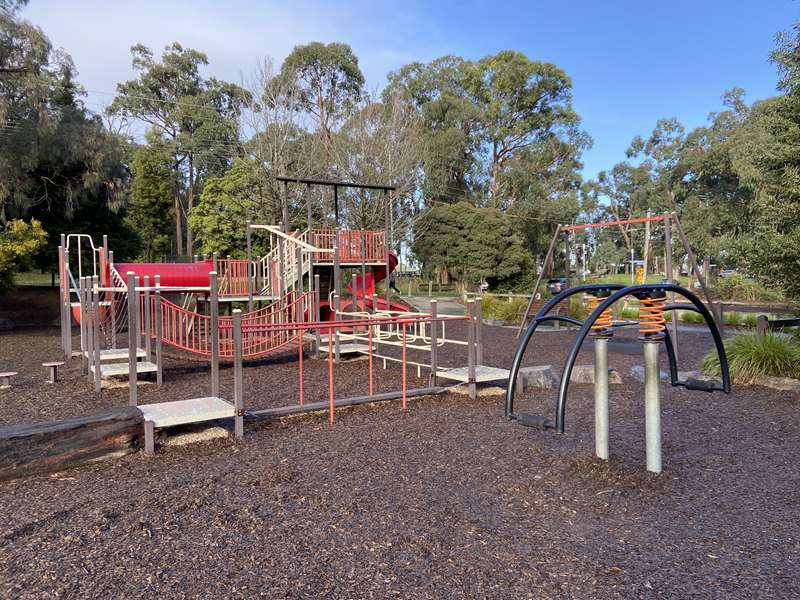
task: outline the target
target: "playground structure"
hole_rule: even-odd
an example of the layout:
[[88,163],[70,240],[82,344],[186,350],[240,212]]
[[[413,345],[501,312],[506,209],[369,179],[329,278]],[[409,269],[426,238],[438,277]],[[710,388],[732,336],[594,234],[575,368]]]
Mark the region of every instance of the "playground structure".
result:
[[[182,359],[210,361],[211,381],[208,396],[144,406],[147,451],[152,451],[154,428],[234,416],[236,435],[242,435],[244,413],[257,417],[273,417],[327,409],[332,423],[336,407],[400,398],[404,409],[409,396],[443,392],[440,379],[466,383],[473,399],[479,382],[504,379],[509,371],[482,365],[481,300],[468,302],[465,316],[438,316],[435,300],[426,314],[391,299],[387,285],[386,297],[378,298],[376,286],[398,263],[388,244],[388,229],[376,231],[310,228],[301,232],[286,229],[287,209],[284,201],[284,222],[280,227],[246,223],[247,259],[196,257],[189,263],[116,263],[105,236],[99,246],[87,234],[62,235],[59,257],[62,340],[64,355],[81,357],[83,370],[100,393],[104,378],[128,377],[129,404],[139,406],[137,383],[139,373],[154,373],[158,386],[163,383],[163,356],[165,347]],[[299,385],[297,403],[277,408],[245,407],[245,395],[240,381],[243,361],[296,352]],[[336,399],[334,365],[346,355],[366,355],[369,364],[365,396]],[[304,356],[328,359],[328,399],[326,403],[304,401]],[[385,370],[390,363],[400,364],[403,382],[399,391],[376,393],[373,384],[373,361],[380,360]],[[466,348],[466,367],[443,368],[438,365],[437,352],[445,343]],[[221,360],[233,361],[235,378],[233,402],[221,398],[219,372]],[[334,187],[334,208],[338,187],[368,187],[388,193],[390,187],[283,179],[284,189],[291,183]],[[409,367],[429,374],[427,387],[408,389],[406,373]],[[251,255],[254,235],[268,234],[270,251],[265,257]],[[448,322],[467,321],[466,341],[448,336]],[[73,350],[72,321],[80,325],[80,348]],[[247,304],[247,313],[233,309],[233,303]],[[423,354],[423,359],[413,360],[408,353]],[[346,270],[352,271],[346,286]]]
[[[647,471],[658,473],[662,471],[659,350],[659,343],[664,342],[669,363],[670,386],[706,392],[721,391],[729,395],[731,389],[727,358],[719,329],[712,315],[696,295],[684,288],[673,283],[626,285],[617,284],[593,284],[576,286],[559,293],[544,305],[532,319],[519,344],[510,369],[505,405],[505,416],[523,425],[545,429],[554,429],[564,434],[567,397],[572,371],[579,352],[587,337],[591,337],[594,343],[595,452],[600,459],[609,460],[608,343],[615,330],[631,326],[638,327],[644,355],[644,386],[646,457]],[[579,327],[565,362],[560,382],[554,420],[514,410],[516,380],[524,354],[540,323],[555,321],[566,322]],[[721,382],[693,379],[679,380],[674,344],[666,325],[665,313],[675,308],[667,303],[667,293],[680,295],[688,301],[691,308],[703,317],[710,330],[721,365]],[[585,294],[592,312],[584,320],[549,313],[557,304],[577,294]],[[612,305],[628,296],[635,296],[640,302],[639,320],[632,322],[614,322],[612,314]]]
[[[663,227],[664,261],[666,276],[665,283],[673,283],[673,246],[672,235],[674,226],[679,236],[682,247],[687,256],[691,271],[698,281],[709,309],[714,312],[718,327],[722,326],[722,307],[713,300],[711,293],[700,271],[694,254],[676,213],[667,213],[651,216],[648,211],[648,216],[622,220],[570,225],[558,225],[551,240],[527,306],[517,332],[517,338],[520,337],[530,316],[545,273],[552,268],[559,238],[563,236],[565,275],[567,282],[566,288],[570,287],[572,260],[571,238],[575,232],[603,228],[636,224],[643,224],[645,229],[644,238],[642,277],[641,284],[647,284],[648,262],[650,258],[650,247],[651,229],[654,224],[661,223]],[[694,310],[688,305],[678,305],[675,301],[675,292],[670,292],[670,310],[672,334],[672,345],[674,354],[678,355],[678,321],[676,309]]]

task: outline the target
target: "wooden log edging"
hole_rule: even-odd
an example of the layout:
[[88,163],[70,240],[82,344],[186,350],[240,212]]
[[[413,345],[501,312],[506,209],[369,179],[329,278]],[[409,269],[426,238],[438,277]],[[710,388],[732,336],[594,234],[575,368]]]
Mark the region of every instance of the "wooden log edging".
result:
[[0,427],[0,481],[44,473],[59,471],[104,459],[121,456],[138,450],[143,429],[143,415],[137,407],[122,407],[107,410],[92,415],[64,420]]

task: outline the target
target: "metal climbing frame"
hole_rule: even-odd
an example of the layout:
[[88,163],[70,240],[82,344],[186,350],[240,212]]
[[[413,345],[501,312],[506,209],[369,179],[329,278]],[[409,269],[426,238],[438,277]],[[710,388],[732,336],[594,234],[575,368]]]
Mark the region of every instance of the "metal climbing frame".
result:
[[[595,323],[608,308],[624,297],[649,292],[675,293],[684,297],[693,305],[692,309],[702,315],[710,330],[720,362],[722,381],[720,385],[695,380],[679,381],[676,360],[669,333],[664,331],[664,340],[670,364],[670,382],[672,386],[681,386],[689,389],[709,392],[718,390],[730,394],[730,378],[725,350],[719,330],[712,315],[697,296],[688,290],[674,283],[627,286],[619,284],[594,284],[577,286],[564,291],[554,297],[544,305],[532,320],[517,348],[509,375],[505,406],[505,416],[510,419],[518,420],[523,424],[564,432],[567,394],[572,370],[582,345]],[[540,323],[556,320],[573,324],[580,327],[564,365],[560,382],[554,422],[543,417],[514,412],[514,397],[516,389],[516,381],[524,354],[531,339]],[[560,302],[578,293],[596,293],[603,291],[613,292],[600,302],[588,317],[583,321],[569,317],[549,315],[550,310]],[[671,310],[673,306],[666,306],[663,310]]]

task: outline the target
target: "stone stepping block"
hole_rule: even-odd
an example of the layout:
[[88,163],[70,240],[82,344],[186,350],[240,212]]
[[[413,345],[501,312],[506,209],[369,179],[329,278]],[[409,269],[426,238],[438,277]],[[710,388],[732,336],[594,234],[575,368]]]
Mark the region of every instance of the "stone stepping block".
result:
[[[594,365],[576,365],[573,369],[569,380],[573,383],[588,384],[594,384],[595,382]],[[608,370],[608,380],[609,384],[623,384],[622,379],[619,373],[616,369],[609,367]]]
[[521,367],[518,372],[517,377],[517,388],[522,392],[532,388],[549,389],[553,389],[559,387],[559,379],[556,375],[551,365],[543,365],[539,366]]

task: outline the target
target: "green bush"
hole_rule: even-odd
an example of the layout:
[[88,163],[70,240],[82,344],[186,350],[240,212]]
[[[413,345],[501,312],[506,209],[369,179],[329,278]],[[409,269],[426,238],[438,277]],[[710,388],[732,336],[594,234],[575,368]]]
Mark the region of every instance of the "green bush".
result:
[[687,323],[694,324],[702,324],[706,322],[702,315],[696,312],[692,311],[679,311],[679,317],[680,321]]
[[[751,383],[760,376],[774,376],[800,378],[800,345],[796,340],[782,335],[768,334],[764,336],[748,333],[729,338],[724,341],[732,382],[746,384]],[[710,350],[701,361],[700,368],[707,374],[719,377],[721,372],[716,350]]]
[[743,327],[753,329],[757,327],[757,321],[758,315],[752,313],[748,313],[743,316],[741,326]]
[[726,326],[739,327],[742,322],[742,316],[740,313],[732,312],[724,313],[723,321]]
[[491,295],[485,295],[483,299],[482,313],[484,318],[493,319],[504,321],[518,323],[527,305],[527,300],[523,298],[502,299]]
[[716,283],[712,286],[712,292],[716,298],[723,300],[742,301],[750,302],[757,301],[779,301],[784,299],[782,293],[778,291],[767,287],[738,273],[735,273],[727,277],[718,279]]

